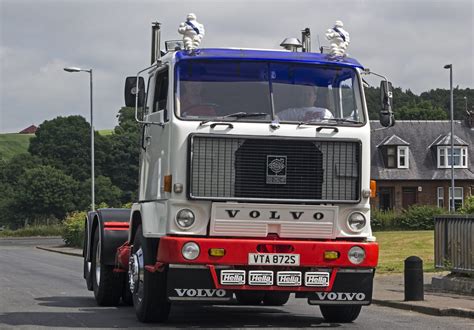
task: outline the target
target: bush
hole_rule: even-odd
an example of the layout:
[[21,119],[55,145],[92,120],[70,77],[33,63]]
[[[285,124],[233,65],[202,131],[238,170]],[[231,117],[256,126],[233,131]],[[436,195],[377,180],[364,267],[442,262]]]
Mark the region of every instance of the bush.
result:
[[474,214],[474,195],[470,195],[464,202],[464,206],[460,211],[461,213],[466,214]]
[[15,230],[8,229],[0,230],[0,237],[23,237],[46,236],[62,236],[64,227],[61,225],[57,224],[55,225],[46,225],[26,226],[22,228]]
[[400,224],[403,229],[416,230],[430,230],[434,229],[434,222],[433,217],[440,214],[445,213],[445,210],[434,206],[423,206],[413,205],[403,212],[400,216]]
[[78,212],[76,211],[68,215],[64,221],[64,232],[62,236],[66,246],[77,247],[83,248],[84,232],[84,228],[85,220],[87,215],[86,212]]
[[372,229],[376,231],[380,231],[393,230],[400,229],[400,217],[395,211],[391,210],[385,210],[387,211],[382,210],[372,209],[371,212],[371,225]]

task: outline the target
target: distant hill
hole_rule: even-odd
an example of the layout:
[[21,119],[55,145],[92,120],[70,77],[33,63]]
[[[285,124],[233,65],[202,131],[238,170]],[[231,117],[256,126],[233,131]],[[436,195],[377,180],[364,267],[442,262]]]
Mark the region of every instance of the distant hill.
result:
[[29,147],[30,139],[35,134],[26,134],[11,133],[7,134],[0,134],[0,160],[9,160],[15,155],[27,152]]
[[[9,160],[15,155],[28,152],[29,143],[31,138],[35,134],[27,134],[9,133],[4,134],[0,134],[0,160]],[[113,133],[113,129],[107,129],[105,130],[99,130],[98,133],[102,135],[109,135]]]

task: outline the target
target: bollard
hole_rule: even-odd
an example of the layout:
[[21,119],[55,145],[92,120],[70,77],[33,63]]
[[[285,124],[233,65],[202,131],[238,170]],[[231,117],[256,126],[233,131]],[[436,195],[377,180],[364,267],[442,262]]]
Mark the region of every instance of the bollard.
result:
[[423,263],[422,259],[416,256],[411,256],[404,260],[404,283],[405,297],[405,301],[424,301],[424,294],[423,271]]

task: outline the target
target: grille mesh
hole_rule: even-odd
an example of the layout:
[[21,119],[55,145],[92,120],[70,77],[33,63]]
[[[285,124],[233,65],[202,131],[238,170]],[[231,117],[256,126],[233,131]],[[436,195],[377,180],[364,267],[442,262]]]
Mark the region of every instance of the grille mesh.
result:
[[[357,141],[329,141],[273,138],[247,138],[200,135],[191,136],[190,174],[190,183],[189,192],[191,198],[238,200],[251,199],[266,200],[270,199],[287,200],[337,201],[357,201],[359,197],[359,186],[360,146]],[[284,168],[280,173],[279,179],[284,178],[284,184],[268,183],[268,174],[277,174],[270,171],[268,165],[272,159],[284,160]]]

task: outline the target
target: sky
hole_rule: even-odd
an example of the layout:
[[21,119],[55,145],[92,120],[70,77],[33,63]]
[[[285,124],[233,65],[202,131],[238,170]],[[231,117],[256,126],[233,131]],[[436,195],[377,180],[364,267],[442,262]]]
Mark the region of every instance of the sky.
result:
[[[174,1],[162,0],[147,1],[76,0],[0,0],[0,133],[16,132],[32,124],[36,125],[59,116],[80,115],[89,120],[89,73],[66,73],[63,68],[69,66],[93,69],[94,125],[96,129],[110,129],[117,125],[116,114],[123,105],[124,80],[150,64],[151,21],[162,22],[162,40],[180,39],[177,28],[189,12],[195,13],[199,22],[205,25],[206,34],[201,47],[234,47],[278,49],[283,38],[292,36],[300,38],[300,31],[306,27],[311,28],[313,51],[318,47],[318,36],[322,45],[327,45],[323,34],[338,20],[342,20],[351,40],[348,50],[349,55],[358,59],[365,67],[387,76],[395,85],[419,93],[438,88],[449,89],[449,72],[442,67],[452,62],[454,86],[473,89],[474,85],[474,0],[333,0],[329,1],[311,0],[244,0],[238,1],[226,0]],[[368,81],[378,86],[378,80]]]

